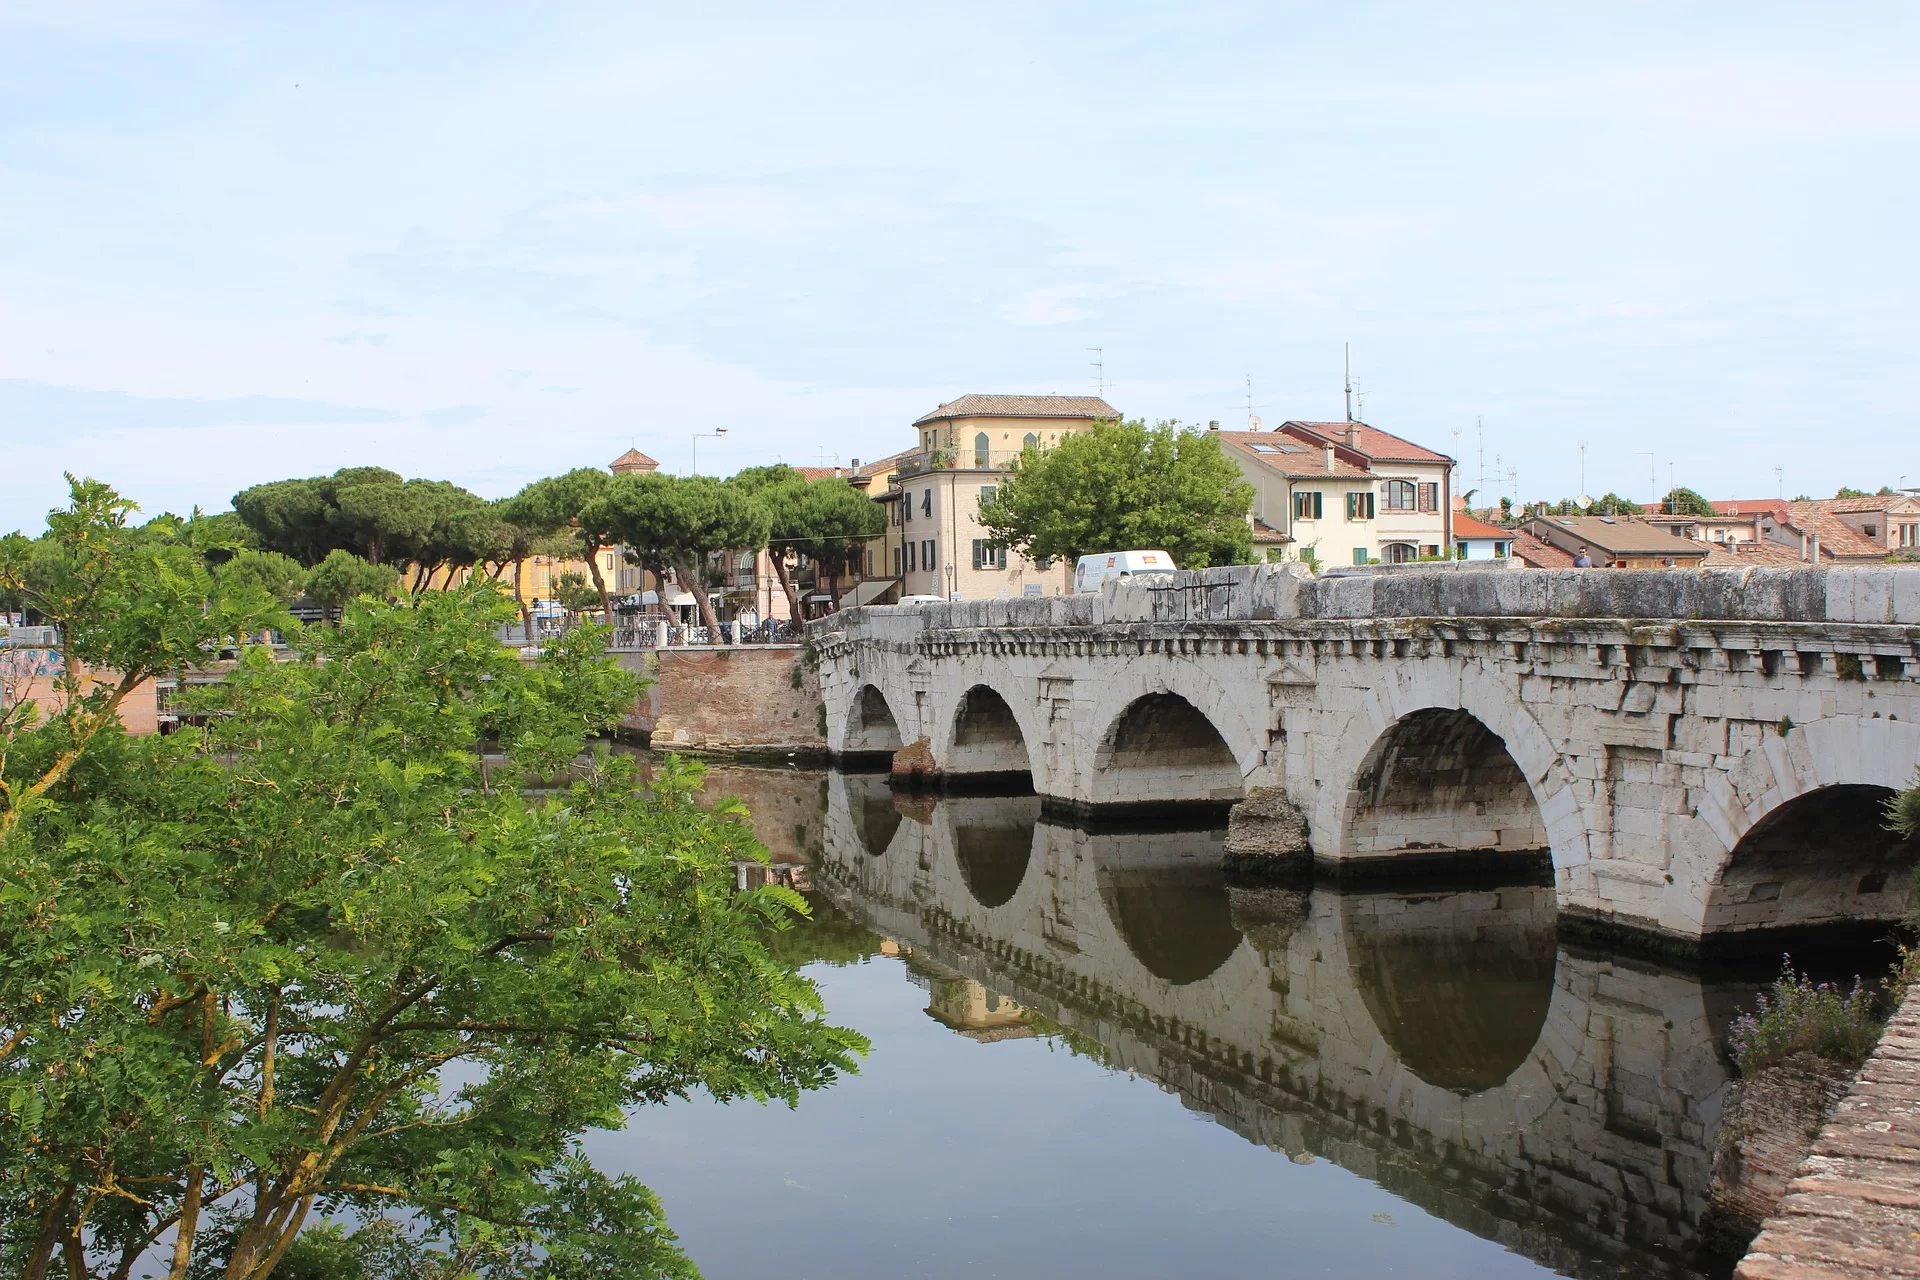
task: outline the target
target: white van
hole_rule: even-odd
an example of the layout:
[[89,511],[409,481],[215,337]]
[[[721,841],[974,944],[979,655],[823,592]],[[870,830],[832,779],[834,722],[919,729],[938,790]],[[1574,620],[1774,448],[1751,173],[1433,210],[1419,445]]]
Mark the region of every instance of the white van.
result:
[[1166,552],[1157,550],[1131,550],[1127,551],[1081,556],[1077,562],[1073,589],[1076,594],[1096,592],[1110,579],[1124,579],[1142,573],[1164,573],[1176,571],[1177,567],[1172,557]]

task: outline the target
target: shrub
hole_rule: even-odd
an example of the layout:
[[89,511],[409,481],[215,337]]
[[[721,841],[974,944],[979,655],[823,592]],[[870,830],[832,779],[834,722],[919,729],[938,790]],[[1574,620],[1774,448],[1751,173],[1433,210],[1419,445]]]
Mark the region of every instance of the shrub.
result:
[[1747,1076],[1802,1052],[1852,1065],[1863,1061],[1878,1041],[1884,1023],[1875,991],[1857,977],[1850,991],[1830,983],[1816,983],[1793,968],[1789,957],[1783,957],[1782,973],[1769,990],[1758,997],[1755,1011],[1738,1016],[1730,1032],[1730,1049],[1741,1076]]

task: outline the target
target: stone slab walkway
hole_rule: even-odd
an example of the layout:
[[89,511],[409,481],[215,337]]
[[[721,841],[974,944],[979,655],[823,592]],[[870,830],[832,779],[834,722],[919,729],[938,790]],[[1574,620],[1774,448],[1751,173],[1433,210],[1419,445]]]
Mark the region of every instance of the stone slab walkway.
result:
[[1779,1212],[1768,1221],[1736,1271],[1736,1280],[1854,1280],[1861,1277],[1920,1277],[1920,985],[1911,989],[1849,1092],[1819,1136],[1789,1187]]

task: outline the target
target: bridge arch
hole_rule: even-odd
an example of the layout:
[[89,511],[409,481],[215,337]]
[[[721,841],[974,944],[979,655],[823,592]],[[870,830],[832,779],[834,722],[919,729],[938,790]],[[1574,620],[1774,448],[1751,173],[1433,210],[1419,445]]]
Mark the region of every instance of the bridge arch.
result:
[[1093,805],[1239,800],[1250,780],[1266,763],[1264,732],[1249,720],[1244,702],[1196,663],[1168,664],[1146,678],[1114,679],[1082,723],[1100,736],[1079,753],[1082,772],[1073,797]]
[[[1416,781],[1408,751],[1434,762],[1456,760],[1471,764],[1432,784],[1432,799],[1466,806],[1498,799],[1503,807],[1477,816],[1462,812],[1430,825],[1428,837],[1401,835],[1397,847],[1459,848],[1447,841],[1473,835],[1492,836],[1465,847],[1513,852],[1547,848],[1562,897],[1583,887],[1591,858],[1591,836],[1570,765],[1512,687],[1440,658],[1406,662],[1389,679],[1369,690],[1340,733],[1329,735],[1333,750],[1316,769],[1321,785],[1312,818],[1315,851],[1332,858],[1372,856],[1392,852],[1397,844],[1392,831],[1383,830],[1382,811],[1368,788],[1396,775],[1404,782]],[[1468,826],[1468,817],[1496,819],[1492,826]]]
[[842,732],[840,751],[845,754],[890,753],[904,745],[899,723],[886,697],[874,683],[865,683],[855,695]]
[[987,683],[975,683],[962,694],[951,718],[949,740],[945,751],[937,755],[943,772],[951,776],[1033,776],[1034,764],[1026,733],[1005,695]]
[[1476,716],[1463,708],[1425,707],[1402,716],[1381,733],[1362,760],[1348,798],[1339,854],[1344,857],[1373,857],[1409,851],[1488,852],[1513,853],[1545,850],[1549,840],[1531,787],[1502,740]]

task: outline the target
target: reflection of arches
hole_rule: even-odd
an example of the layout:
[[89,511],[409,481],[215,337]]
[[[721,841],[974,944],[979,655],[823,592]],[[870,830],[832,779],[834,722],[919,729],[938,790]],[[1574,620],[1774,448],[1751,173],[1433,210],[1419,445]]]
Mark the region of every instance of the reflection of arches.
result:
[[1399,895],[1345,895],[1340,902],[1351,977],[1378,1031],[1404,1065],[1423,1082],[1466,1095],[1501,1086],[1533,1053],[1553,999],[1557,954],[1554,892],[1548,888],[1508,887],[1494,894],[1466,893],[1409,898]]
[[1704,921],[1704,930],[1747,930],[1827,924],[1850,920],[1887,920],[1900,918],[1907,910],[1912,869],[1920,860],[1920,838],[1905,839],[1884,828],[1886,801],[1895,793],[1888,787],[1859,784],[1834,784],[1811,789],[1777,806],[1749,828],[1735,846],[1717,883],[1710,888]]
[[975,685],[964,694],[955,715],[952,746],[942,764],[947,774],[1022,774],[1031,776],[1031,761],[1021,729],[1008,703],[996,690],[984,685]]
[[867,752],[890,752],[898,750],[903,744],[896,720],[884,697],[875,686],[869,684],[862,687],[850,713],[843,748],[846,753]]
[[1115,720],[1096,754],[1094,768],[1105,784],[1100,788],[1108,802],[1226,801],[1244,797],[1242,774],[1231,748],[1209,719],[1178,693],[1156,692],[1138,698]]
[[1363,760],[1349,800],[1342,853],[1354,857],[1415,850],[1522,852],[1547,849],[1549,838],[1529,784],[1501,739],[1469,711],[1431,706],[1403,716],[1381,735]]
[[1243,937],[1235,923],[1220,861],[1222,831],[1193,831],[1135,835],[1095,835],[1098,892],[1115,927],[1130,952],[1151,974],[1177,986],[1197,982],[1216,972],[1239,947]]
[[966,887],[980,905],[989,909],[1002,906],[1013,898],[1028,871],[1040,807],[1037,796],[988,800],[949,801],[956,861]]
[[851,823],[860,845],[868,855],[878,857],[886,852],[903,819],[887,777],[879,774],[849,774],[843,776],[848,797]]

